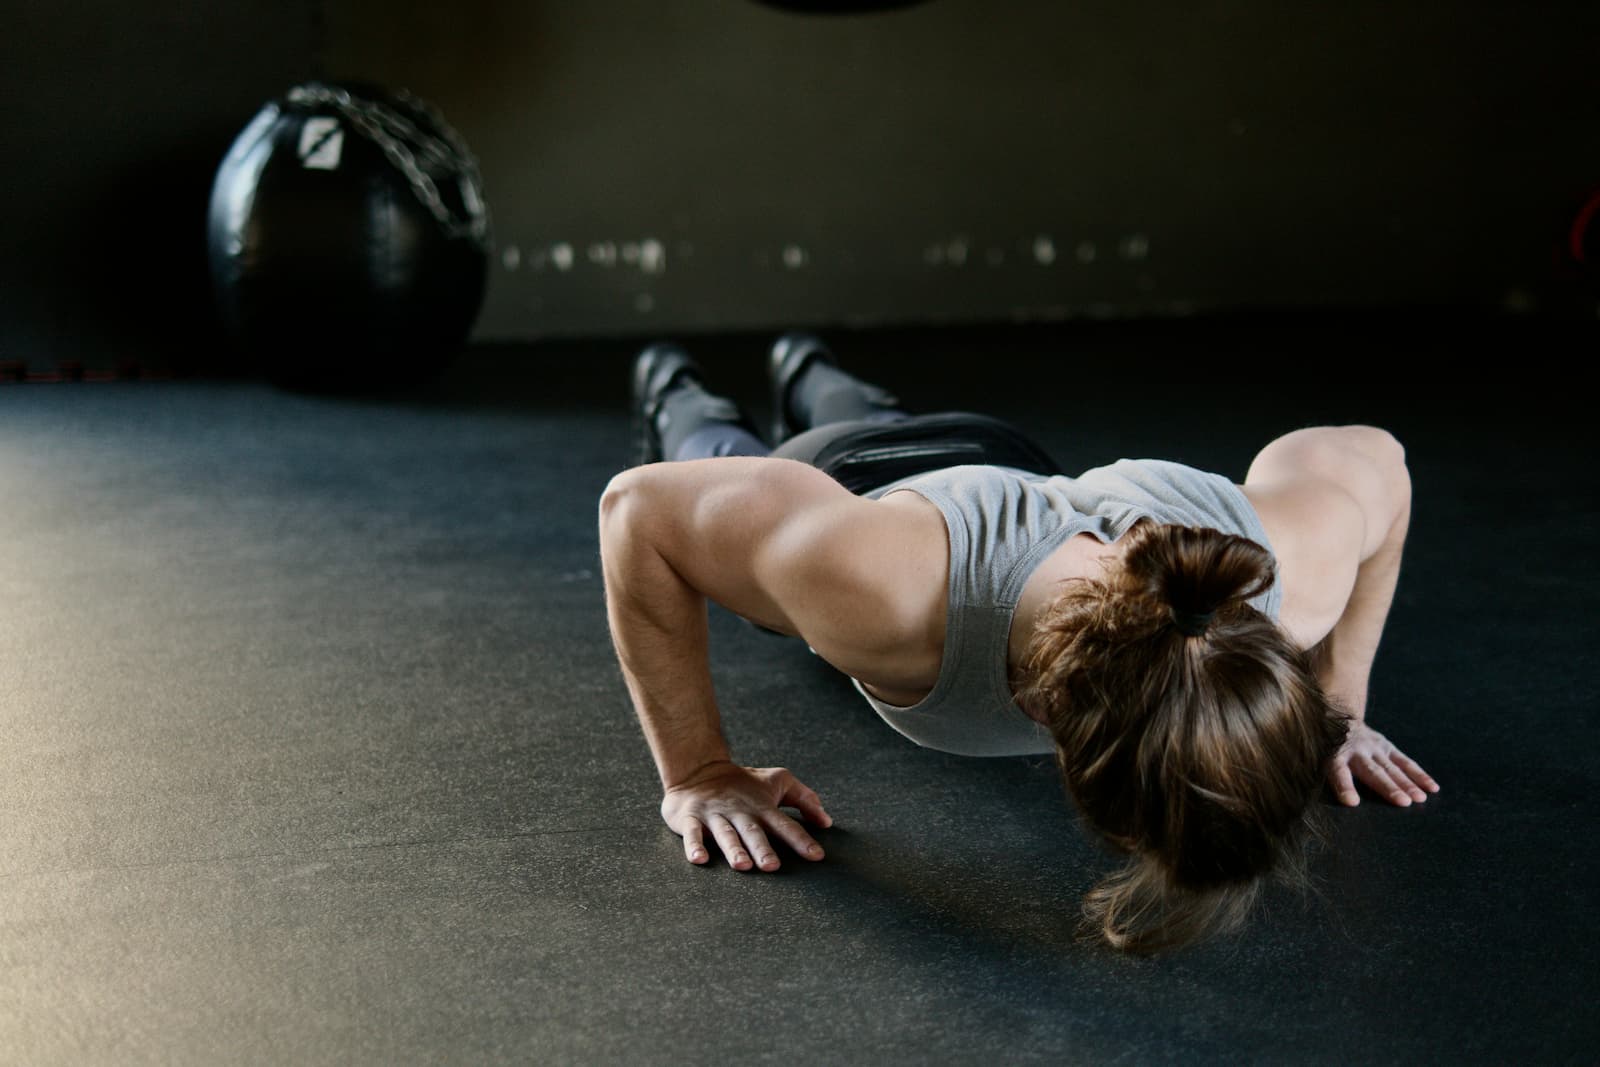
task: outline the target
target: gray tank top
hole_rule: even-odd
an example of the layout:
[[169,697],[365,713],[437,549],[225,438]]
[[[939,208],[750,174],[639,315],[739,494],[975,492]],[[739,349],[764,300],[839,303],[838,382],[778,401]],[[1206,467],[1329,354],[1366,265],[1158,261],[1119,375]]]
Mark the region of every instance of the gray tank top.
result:
[[[856,687],[888,725],[920,745],[961,755],[994,756],[1047,753],[1055,749],[1049,732],[1020,711],[1010,690],[1007,661],[1010,625],[1022,587],[1040,563],[1070,537],[1086,532],[1109,544],[1142,519],[1217,530],[1245,537],[1272,551],[1252,504],[1227,478],[1163,460],[1125,460],[1072,477],[1042,475],[996,466],[957,466],[907,478],[866,494],[875,499],[901,489],[917,492],[941,510],[948,530],[950,566],[945,645],[940,673],[932,692],[918,704],[904,709],[876,699],[856,680]],[[1277,583],[1250,603],[1276,620],[1282,592]]]

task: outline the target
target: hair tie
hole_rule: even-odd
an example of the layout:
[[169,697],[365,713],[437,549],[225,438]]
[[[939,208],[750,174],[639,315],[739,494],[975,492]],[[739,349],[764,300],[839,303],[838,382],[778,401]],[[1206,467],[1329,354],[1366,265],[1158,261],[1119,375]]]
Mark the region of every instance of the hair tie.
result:
[[1204,636],[1215,612],[1194,613],[1180,611],[1173,609],[1173,620],[1179,630],[1187,636],[1195,637]]

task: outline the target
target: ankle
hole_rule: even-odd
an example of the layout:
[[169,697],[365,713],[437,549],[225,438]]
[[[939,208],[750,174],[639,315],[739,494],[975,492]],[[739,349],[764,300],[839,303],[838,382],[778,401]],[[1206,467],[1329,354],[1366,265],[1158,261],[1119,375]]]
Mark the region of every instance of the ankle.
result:
[[826,360],[819,358],[809,358],[791,381],[785,398],[786,414],[795,426],[810,427],[816,424],[814,418],[819,399],[836,390],[852,388],[854,379]]
[[659,397],[659,407],[654,419],[658,432],[665,433],[669,425],[691,423],[696,425],[717,422],[741,424],[747,421],[736,402],[729,398],[710,392],[697,377],[684,377],[673,382]]

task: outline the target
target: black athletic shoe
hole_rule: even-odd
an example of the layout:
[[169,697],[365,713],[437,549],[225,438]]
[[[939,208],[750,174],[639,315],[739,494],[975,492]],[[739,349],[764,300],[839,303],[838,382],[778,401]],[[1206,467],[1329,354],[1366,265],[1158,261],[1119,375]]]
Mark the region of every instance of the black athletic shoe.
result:
[[787,404],[790,386],[814,359],[836,366],[837,362],[831,352],[820,338],[807,333],[791,332],[779,337],[769,350],[767,367],[772,413],[772,421],[770,442],[774,448],[803,428],[794,425],[790,418]]
[[656,343],[647,347],[636,357],[633,367],[631,385],[631,407],[638,464],[654,463],[663,459],[660,436],[656,426],[656,417],[660,410],[662,397],[684,381],[702,382],[702,371],[680,346],[668,343]]

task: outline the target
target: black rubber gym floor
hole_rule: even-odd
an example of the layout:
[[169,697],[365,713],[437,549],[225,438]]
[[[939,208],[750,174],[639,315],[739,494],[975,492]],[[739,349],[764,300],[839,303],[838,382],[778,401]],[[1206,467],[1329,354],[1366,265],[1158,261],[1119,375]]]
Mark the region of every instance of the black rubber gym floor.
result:
[[[1155,455],[1241,477],[1254,451],[1275,435],[1312,422],[1374,422],[1407,445],[1416,498],[1404,573],[1374,677],[1370,719],[1443,784],[1428,802],[1402,811],[1366,794],[1315,860],[1320,896],[1276,895],[1243,935],[1154,961],[1125,958],[1073,940],[1078,896],[1110,861],[1078,830],[1046,759],[969,760],[918,749],[879,723],[845,682],[801,647],[713,613],[714,675],[737,758],[795,768],[836,817],[820,866],[790,859],[776,876],[691,867],[657,816],[658,786],[608,645],[595,537],[596,497],[627,456],[626,377],[631,341],[475,350],[433,387],[382,399],[307,397],[245,380],[0,387],[0,1057],[7,1063],[1229,1063],[1594,1062],[1600,866],[1594,858],[1600,525],[1593,410],[1570,376],[1593,356],[1594,337],[1518,323],[1297,317],[1273,321],[831,334],[842,360],[923,410],[966,406],[1013,418],[1071,467]],[[760,406],[762,338],[732,336],[694,344],[717,383]]]

